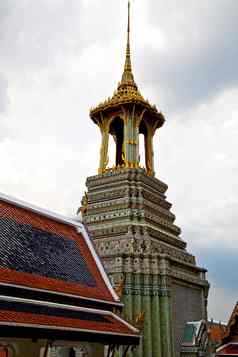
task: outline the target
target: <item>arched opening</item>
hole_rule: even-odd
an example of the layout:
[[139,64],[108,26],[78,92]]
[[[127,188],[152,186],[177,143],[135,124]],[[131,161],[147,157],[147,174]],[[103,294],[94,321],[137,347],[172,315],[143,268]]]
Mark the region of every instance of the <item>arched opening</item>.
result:
[[107,166],[108,167],[110,168],[114,166],[112,165],[115,165],[116,149],[116,147],[115,142],[112,136],[113,135],[109,135],[108,147],[108,151]]
[[118,166],[123,166],[125,163],[125,158],[124,139],[124,123],[122,119],[118,117],[116,117],[111,123],[109,129],[109,134],[111,134],[114,139],[116,147],[115,160],[115,165]]
[[139,127],[139,165],[142,167],[146,167],[147,169],[147,159],[146,161],[147,153],[147,144],[146,146],[147,138],[147,128],[145,123],[144,120],[142,120]]

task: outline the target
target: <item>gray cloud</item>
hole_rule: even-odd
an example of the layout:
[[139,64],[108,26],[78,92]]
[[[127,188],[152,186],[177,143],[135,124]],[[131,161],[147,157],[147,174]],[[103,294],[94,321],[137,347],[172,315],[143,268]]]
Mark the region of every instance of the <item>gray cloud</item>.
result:
[[[232,88],[238,85],[238,73],[236,66],[238,55],[238,47],[237,43],[238,29],[237,15],[238,11],[238,2],[234,0],[221,0],[202,2],[193,0],[188,3],[184,0],[178,3],[172,0],[167,1],[154,1],[153,6],[149,6],[149,21],[163,33],[167,40],[167,49],[158,49],[154,48],[148,49],[142,48],[140,54],[142,70],[141,75],[149,88],[157,92],[166,109],[174,111],[185,109],[209,100],[226,89]],[[154,38],[155,44],[158,39]]]
[[[80,28],[81,20],[80,16],[81,12],[81,3],[77,1],[72,1],[68,2],[63,0],[55,1],[40,0],[36,2],[28,0],[26,1],[19,1],[9,0],[5,2],[1,2],[0,21],[0,33],[1,63],[8,66],[12,64],[18,68],[20,67],[29,69],[33,66],[44,66],[53,62],[57,56],[66,56],[81,43],[82,32]],[[72,33],[77,33],[77,42],[72,37]]]
[[6,79],[0,74],[0,113],[2,113],[6,111],[7,110],[8,100],[7,90],[8,84]]
[[[82,0],[73,0],[69,2],[65,0],[54,1],[40,0],[36,2],[31,0],[21,1],[11,0],[7,0],[1,3],[0,14],[0,39],[1,57],[0,62],[6,66],[13,65],[18,68],[29,70],[47,66],[52,66],[56,62],[65,61],[75,55],[80,56],[85,48],[92,46],[93,44],[108,43],[114,35],[115,37],[120,23],[120,18],[111,1],[106,0],[103,7],[95,2],[86,2]],[[110,18],[113,24],[113,30],[110,23],[107,18]],[[99,11],[102,11],[102,16],[98,16]]]

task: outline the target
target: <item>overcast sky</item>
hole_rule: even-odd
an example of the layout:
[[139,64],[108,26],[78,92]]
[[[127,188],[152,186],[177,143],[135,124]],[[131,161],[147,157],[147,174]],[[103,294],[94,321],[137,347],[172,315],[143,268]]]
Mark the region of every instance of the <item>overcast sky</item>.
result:
[[[238,298],[237,278],[238,226],[238,75],[237,67],[238,55],[238,0],[232,0],[136,0],[132,1],[132,46],[134,75],[142,94],[161,109],[166,117],[166,123],[156,136],[154,143],[157,177],[169,184],[168,198],[177,217],[176,223],[183,229],[182,237],[188,244],[188,250],[196,255],[198,263],[209,270],[208,278],[211,284],[209,310],[209,315],[218,320],[226,320]],[[0,154],[1,160],[0,191],[46,208],[72,216],[76,211],[85,188],[86,177],[97,173],[100,143],[100,133],[89,117],[89,109],[112,94],[121,76],[124,61],[127,0],[70,0],[1,0],[0,5]]]

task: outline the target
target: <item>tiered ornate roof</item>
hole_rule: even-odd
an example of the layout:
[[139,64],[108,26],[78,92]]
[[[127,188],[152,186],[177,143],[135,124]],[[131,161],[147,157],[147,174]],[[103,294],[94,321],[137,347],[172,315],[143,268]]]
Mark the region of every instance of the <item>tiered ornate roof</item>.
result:
[[0,336],[28,337],[33,336],[57,339],[98,341],[100,336],[101,341],[122,343],[133,342],[138,343],[138,331],[115,314],[113,310],[122,308],[122,305],[112,287],[90,239],[83,225],[79,222],[29,205],[4,195],[0,193],[0,326],[5,328]]

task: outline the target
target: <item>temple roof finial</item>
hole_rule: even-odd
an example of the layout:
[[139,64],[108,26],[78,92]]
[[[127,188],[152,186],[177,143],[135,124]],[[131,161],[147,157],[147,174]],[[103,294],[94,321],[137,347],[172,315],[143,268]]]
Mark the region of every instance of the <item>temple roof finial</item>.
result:
[[131,71],[131,66],[130,49],[130,1],[128,1],[128,18],[127,35],[127,42],[126,55],[125,70],[127,70]]
[[130,46],[130,29],[131,31],[130,12],[131,2],[132,1],[128,0],[128,13],[127,34],[126,55],[124,68],[121,80],[118,84],[117,89],[113,94],[113,96],[102,103],[100,103],[97,107],[90,109],[90,115],[94,122],[98,123],[102,118],[101,116],[102,112],[118,107],[121,109],[121,104],[127,104],[131,103],[135,104],[139,104],[153,117],[157,118],[158,122],[159,122],[158,127],[163,125],[164,120],[163,115],[158,112],[157,108],[149,103],[141,94],[134,80],[134,77],[132,71],[131,59]]
[[128,2],[128,16],[127,33],[127,37],[126,56],[124,68],[124,71],[122,77],[122,79],[120,85],[131,85],[135,86],[134,77],[133,77],[131,61],[130,46],[130,0]]

